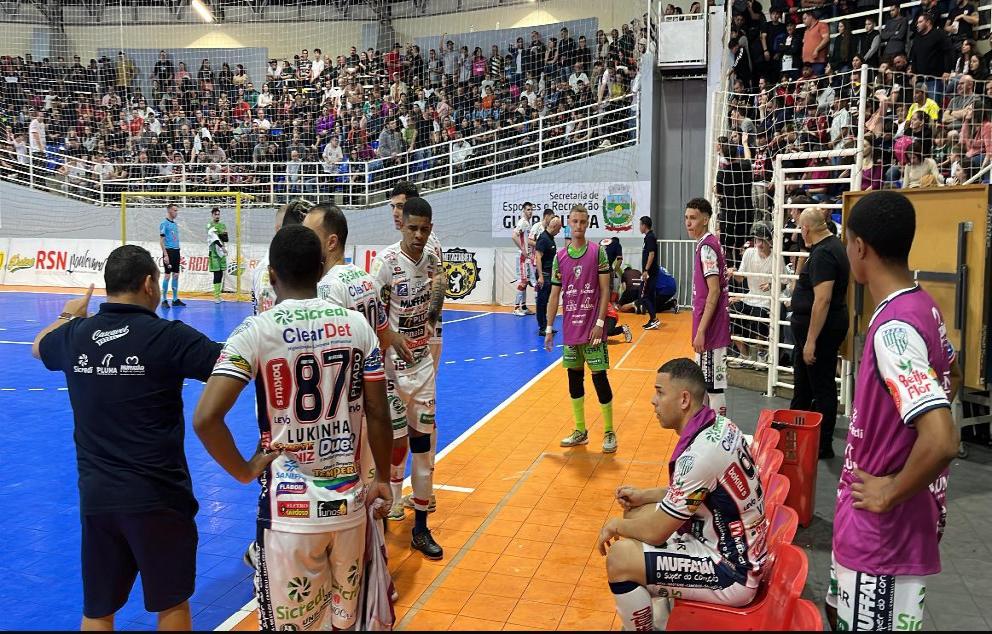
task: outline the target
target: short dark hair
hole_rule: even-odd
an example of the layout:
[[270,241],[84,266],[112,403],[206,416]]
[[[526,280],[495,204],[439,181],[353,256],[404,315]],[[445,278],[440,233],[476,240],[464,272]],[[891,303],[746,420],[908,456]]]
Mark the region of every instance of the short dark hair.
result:
[[430,204],[424,199],[418,196],[407,201],[403,209],[403,213],[404,223],[410,216],[423,217],[432,220],[432,209]]
[[297,199],[292,201],[284,206],[284,215],[281,227],[302,224],[306,214],[312,206],[312,203],[304,199]]
[[522,209],[523,208],[529,207],[533,209],[534,205],[533,203],[529,201],[525,201],[522,205]]
[[712,216],[712,207],[709,201],[702,197],[698,197],[689,200],[686,204],[686,208],[696,209],[705,215]]
[[322,267],[323,253],[320,241],[315,232],[302,225],[296,224],[282,227],[276,234],[269,247],[269,263],[280,282],[287,286],[295,288],[315,288],[322,275]]
[[324,230],[329,234],[336,235],[342,248],[347,243],[348,233],[348,225],[347,220],[342,210],[334,204],[319,204],[310,209],[308,213],[313,214],[317,213],[322,214],[321,219],[321,223]]
[[158,267],[147,249],[133,244],[127,244],[114,249],[107,258],[104,268],[104,279],[108,295],[137,292],[147,276],[155,277]]
[[554,209],[550,208],[545,208],[543,212],[543,217],[547,217],[550,216],[555,215]]
[[810,206],[814,205],[815,201],[807,195],[803,194],[791,197],[791,204],[798,204]]
[[668,374],[674,380],[685,383],[693,397],[701,402],[705,396],[706,392],[706,381],[702,370],[696,362],[688,358],[683,357],[673,359],[666,362],[658,369],[658,373]]
[[640,218],[640,223],[644,225],[649,229],[651,229],[653,225],[652,219],[648,216],[643,216],[641,217]]
[[417,187],[413,182],[406,180],[401,180],[395,184],[390,193],[390,197],[400,195],[404,195],[408,198],[412,198],[419,197],[419,191]]
[[891,191],[876,191],[866,195],[853,206],[847,220],[846,228],[872,248],[882,260],[906,266],[915,235],[916,223],[915,210],[910,200],[903,194]]

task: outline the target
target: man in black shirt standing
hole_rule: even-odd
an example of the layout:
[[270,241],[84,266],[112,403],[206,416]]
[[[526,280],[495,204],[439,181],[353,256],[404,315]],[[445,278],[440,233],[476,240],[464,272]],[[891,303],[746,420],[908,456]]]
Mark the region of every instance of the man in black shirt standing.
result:
[[948,33],[957,51],[960,51],[961,43],[966,40],[973,38],[974,29],[979,23],[979,16],[976,7],[968,0],[958,0],[950,10],[944,30]]
[[145,609],[158,614],[158,629],[189,630],[192,626],[188,600],[194,591],[197,533],[194,517],[198,508],[184,451],[183,382],[187,377],[207,381],[222,347],[182,322],[161,319],[154,312],[160,300],[159,270],[148,251],[134,244],[115,248],[106,261],[104,275],[108,298],[95,316],[86,317],[92,284],[84,297],[68,301],[62,314],[35,337],[31,353],[50,370],[64,372],[73,409],[82,531],[83,630],[113,630],[115,613],[126,603],[137,574],[141,573]]
[[558,332],[553,329],[553,324],[547,324],[547,307],[551,292],[551,283],[552,269],[557,251],[555,237],[561,229],[561,219],[558,215],[545,216],[545,229],[538,238],[535,245],[535,259],[537,274],[537,281],[536,316],[539,326],[539,336],[545,336],[549,327],[552,333]]
[[660,323],[656,315],[656,309],[654,301],[654,293],[658,276],[658,244],[657,239],[652,229],[652,221],[650,217],[644,215],[640,220],[640,230],[644,237],[641,266],[642,274],[642,287],[643,291],[642,300],[644,308],[649,315],[649,321],[642,327],[646,330],[657,329]]
[[941,104],[944,90],[942,77],[953,68],[954,60],[954,48],[947,34],[943,29],[935,28],[932,15],[928,12],[921,12],[916,20],[918,32],[912,43],[908,59],[910,73],[929,76],[921,79],[926,85],[928,96]]
[[837,355],[848,331],[848,313],[846,299],[850,268],[843,243],[831,233],[822,210],[814,207],[803,211],[798,220],[802,236],[810,254],[801,270],[791,300],[792,313],[791,324],[795,345],[793,350],[794,388],[791,409],[819,412],[823,418],[820,429],[819,458],[833,458],[832,437],[836,422],[838,399],[836,380]]

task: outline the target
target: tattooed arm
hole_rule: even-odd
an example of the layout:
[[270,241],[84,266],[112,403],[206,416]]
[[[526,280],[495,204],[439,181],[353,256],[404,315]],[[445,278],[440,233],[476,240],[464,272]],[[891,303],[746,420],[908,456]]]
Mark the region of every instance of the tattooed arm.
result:
[[442,263],[432,254],[435,261],[435,273],[432,279],[431,295],[428,312],[428,322],[433,329],[441,314],[448,284],[446,272]]

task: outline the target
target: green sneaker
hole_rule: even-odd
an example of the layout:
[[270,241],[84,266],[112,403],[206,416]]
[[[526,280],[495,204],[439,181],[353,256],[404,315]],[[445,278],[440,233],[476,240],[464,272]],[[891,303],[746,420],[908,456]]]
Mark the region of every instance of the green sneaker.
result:
[[402,521],[405,517],[405,512],[404,507],[402,501],[397,501],[399,502],[394,503],[387,517],[388,520],[398,521]]
[[575,447],[575,446],[588,444],[588,432],[584,431],[574,430],[570,435],[562,440],[560,444],[561,447]]
[[613,431],[609,431],[604,434],[603,446],[602,447],[603,453],[615,453],[617,450],[617,440],[616,435]]

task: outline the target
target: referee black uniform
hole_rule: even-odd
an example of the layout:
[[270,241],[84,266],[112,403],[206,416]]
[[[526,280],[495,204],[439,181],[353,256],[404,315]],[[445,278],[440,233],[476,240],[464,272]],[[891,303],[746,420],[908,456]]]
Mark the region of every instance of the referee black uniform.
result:
[[66,312],[36,338],[34,351],[49,370],[64,372],[73,411],[82,533],[82,569],[85,617],[96,620],[110,617],[125,604],[137,574],[141,572],[145,609],[159,613],[183,605],[194,592],[197,534],[194,518],[198,508],[184,451],[183,382],[187,377],[207,381],[222,347],[183,322],[160,319],[154,311],[159,301],[158,268],[148,251],[133,244],[116,248],[104,265],[108,298],[94,317],[77,318]]

